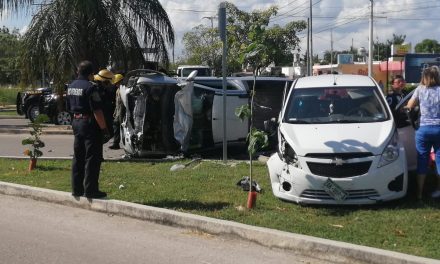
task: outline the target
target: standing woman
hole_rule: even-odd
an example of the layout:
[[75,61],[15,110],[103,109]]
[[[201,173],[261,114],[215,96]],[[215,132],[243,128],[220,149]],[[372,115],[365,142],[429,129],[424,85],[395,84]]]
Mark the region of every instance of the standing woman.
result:
[[438,66],[432,66],[423,70],[420,84],[415,91],[408,103],[407,107],[411,109],[418,105],[420,106],[420,111],[421,115],[420,120],[420,128],[416,131],[415,140],[418,158],[417,169],[417,198],[421,200],[429,161],[429,155],[433,147],[436,159],[437,179],[437,189],[430,195],[434,198],[440,198],[440,123],[440,74]]

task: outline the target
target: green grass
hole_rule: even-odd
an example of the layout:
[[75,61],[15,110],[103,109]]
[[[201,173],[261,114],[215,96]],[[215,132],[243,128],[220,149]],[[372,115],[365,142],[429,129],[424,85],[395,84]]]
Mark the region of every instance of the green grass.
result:
[[[101,189],[108,192],[110,198],[185,212],[252,225],[266,227],[285,231],[401,252],[414,255],[440,259],[439,243],[440,231],[440,205],[438,201],[429,200],[418,204],[412,196],[395,202],[372,206],[354,206],[350,207],[332,206],[303,206],[281,201],[273,196],[265,165],[257,163],[254,167],[255,178],[265,191],[263,194],[258,195],[256,209],[246,210],[247,193],[235,185],[243,176],[248,175],[248,165],[240,163],[235,166],[227,166],[214,162],[206,161],[180,171],[170,173],[169,168],[175,163],[108,162],[103,163],[100,182]],[[35,171],[27,172],[28,160],[20,160],[0,159],[0,180],[15,183],[70,192],[70,161],[39,160]],[[118,189],[121,184],[124,188]]]
[[0,106],[16,104],[16,100],[17,94],[20,90],[19,88],[15,87],[10,88],[8,87],[0,86]]
[[6,116],[17,117],[19,116],[16,111],[17,110],[1,110],[0,108],[0,116]]

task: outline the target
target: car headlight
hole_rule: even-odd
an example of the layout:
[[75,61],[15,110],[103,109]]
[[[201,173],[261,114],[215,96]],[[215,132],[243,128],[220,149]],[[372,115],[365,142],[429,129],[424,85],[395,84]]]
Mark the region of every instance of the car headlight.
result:
[[287,142],[284,138],[284,137],[281,133],[281,142],[280,142],[278,154],[280,158],[281,159],[287,163],[290,164],[296,164],[298,161],[298,157],[294,150],[293,149]]
[[399,155],[398,140],[398,135],[397,130],[396,130],[393,135],[386,147],[381,155],[381,158],[379,162],[378,168],[382,167],[391,163],[398,159]]

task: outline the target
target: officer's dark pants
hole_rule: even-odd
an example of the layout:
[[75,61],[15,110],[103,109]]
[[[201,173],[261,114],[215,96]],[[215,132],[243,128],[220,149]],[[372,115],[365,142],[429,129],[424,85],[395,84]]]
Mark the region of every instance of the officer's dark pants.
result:
[[74,135],[74,155],[72,163],[72,173],[71,177],[72,185],[72,193],[75,194],[84,194],[82,193],[91,194],[95,193],[99,190],[98,181],[102,158],[102,138],[100,130],[93,117],[89,118],[74,119],[72,124]]

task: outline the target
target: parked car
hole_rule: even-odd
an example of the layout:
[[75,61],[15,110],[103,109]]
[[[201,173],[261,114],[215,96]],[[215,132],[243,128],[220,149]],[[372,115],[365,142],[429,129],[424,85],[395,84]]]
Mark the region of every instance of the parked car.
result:
[[[148,70],[139,70],[128,73],[120,88],[120,92],[125,111],[122,111],[121,140],[125,152],[130,156],[144,156],[160,154],[174,154],[180,151],[187,152],[202,150],[221,145],[223,138],[223,102],[222,79],[215,77],[196,77],[192,76],[190,80],[184,79],[173,79],[159,72]],[[235,116],[235,108],[249,103],[249,92],[248,79],[228,78],[227,83],[226,129],[228,143],[245,143],[250,124],[247,120],[243,122]],[[292,81],[284,78],[271,79],[266,78],[258,81],[272,86],[265,87],[273,92],[278,91],[279,103],[287,83]],[[267,103],[264,114],[267,119],[276,118],[280,112],[275,109],[281,104],[264,101],[270,99],[261,92],[262,99],[255,100],[261,103],[260,107]],[[259,115],[256,110],[256,122],[260,127],[264,127],[263,115]],[[272,117],[268,114],[272,108]]]
[[305,77],[295,80],[280,114],[278,133],[279,140],[277,153],[271,156],[267,164],[273,193],[278,198],[299,203],[316,204],[369,204],[398,199],[405,196],[407,190],[408,172],[404,146],[399,139],[399,133],[392,114],[382,92],[375,81],[367,76],[353,75],[322,75],[318,76]]
[[58,93],[51,93],[43,95],[40,99],[39,106],[39,112],[47,115],[52,123],[59,125],[70,125],[72,121],[72,115],[66,110],[65,105],[65,101],[66,93],[63,93],[61,97]]
[[21,92],[18,92],[16,99],[16,107],[18,115],[23,115],[27,118],[32,122],[35,120],[36,116],[38,116],[40,112],[40,101],[43,96],[49,95],[52,93],[52,89],[47,87],[42,88],[38,88],[34,90],[29,90]]
[[65,111],[65,102],[64,104],[65,92],[61,98],[58,93],[53,93],[51,88],[36,88],[38,89],[21,92],[17,93],[16,103],[17,113],[20,115],[25,115],[32,123],[38,115],[42,113],[47,115],[52,123],[59,125],[67,125],[71,124],[72,119],[71,114]]

